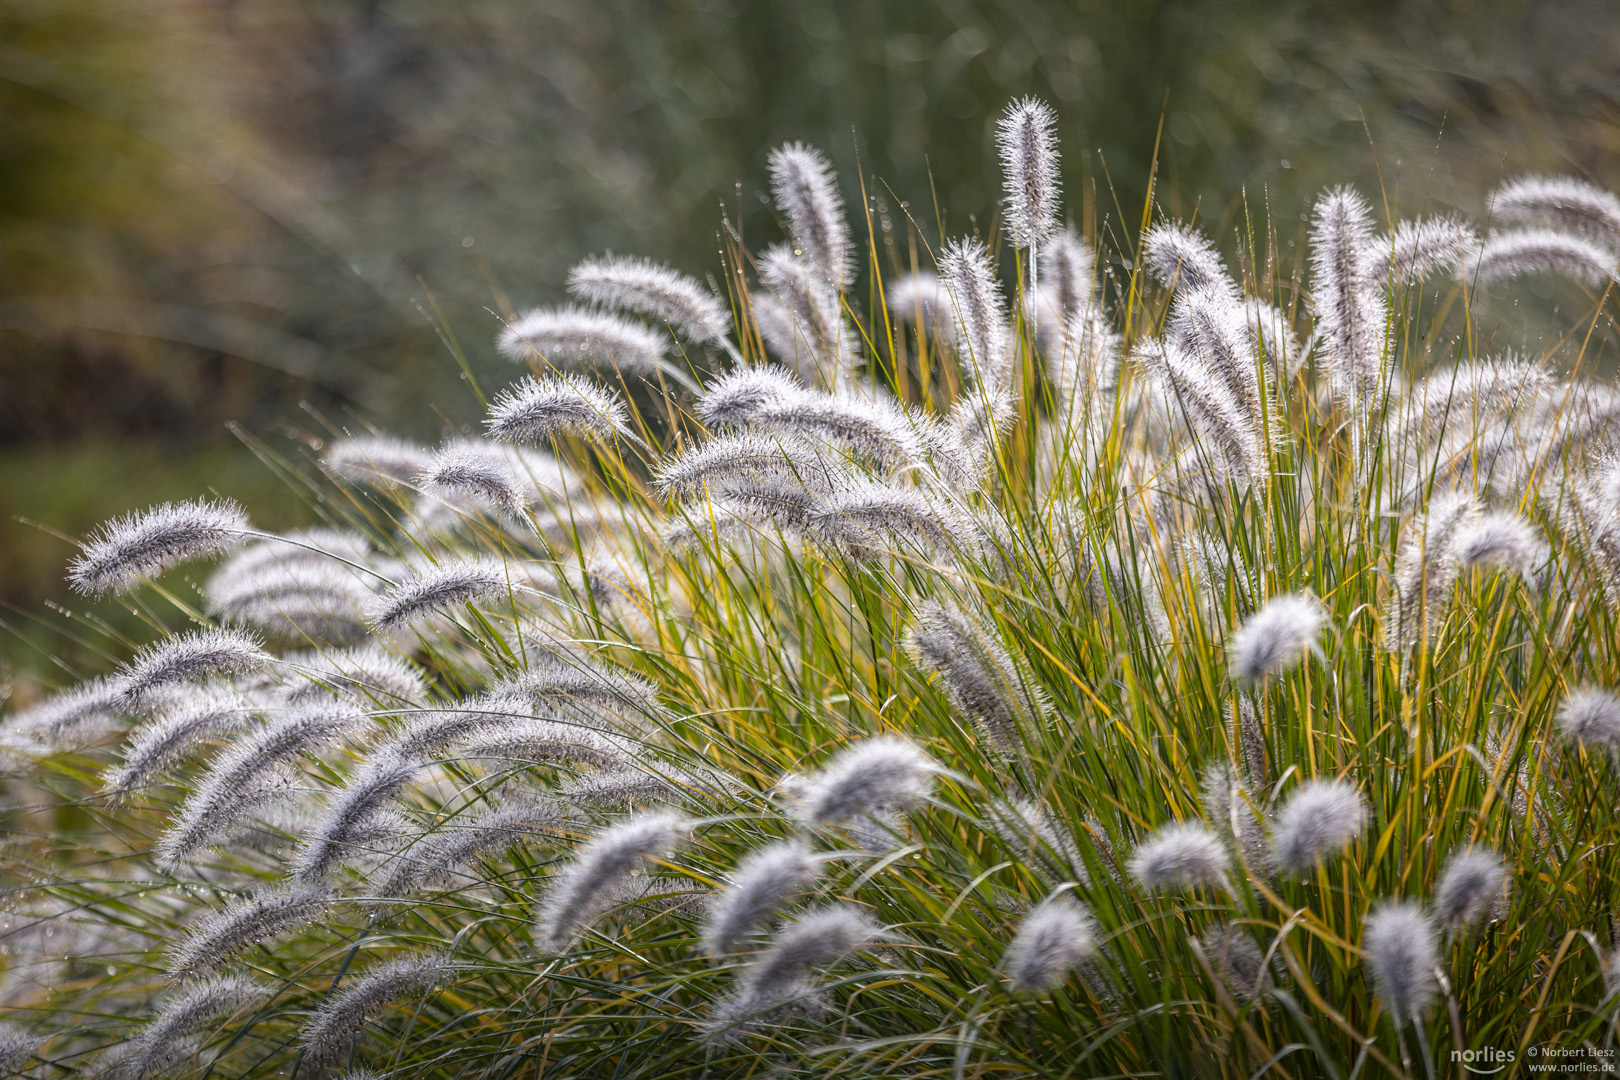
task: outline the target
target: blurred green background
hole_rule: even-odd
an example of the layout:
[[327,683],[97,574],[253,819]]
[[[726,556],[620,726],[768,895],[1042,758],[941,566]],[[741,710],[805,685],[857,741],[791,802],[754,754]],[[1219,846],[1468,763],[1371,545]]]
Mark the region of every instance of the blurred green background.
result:
[[[362,419],[428,440],[479,417],[477,403],[425,312],[435,304],[482,380],[510,377],[491,347],[500,308],[558,300],[566,267],[593,250],[649,253],[698,275],[715,272],[723,203],[752,236],[775,235],[761,194],[767,148],[790,138],[816,142],[853,178],[933,222],[936,199],[951,230],[992,218],[999,184],[989,129],[1008,97],[1038,93],[1059,108],[1069,204],[1091,227],[1136,229],[1161,120],[1160,207],[1219,227],[1232,221],[1240,200],[1293,224],[1325,184],[1383,185],[1405,211],[1454,205],[1478,215],[1480,196],[1502,177],[1531,169],[1569,171],[1620,188],[1620,7],[1611,0],[1419,0],[1191,3],[1162,0],[328,0],[0,0],[0,620],[0,683],[18,705],[47,685],[104,665],[104,637],[75,629],[54,604],[85,614],[60,585],[73,536],[117,512],[213,490],[242,499],[265,526],[295,525],[305,509],[225,426],[232,421],[276,452],[296,458],[317,413],[343,425]],[[127,627],[135,616],[107,604],[94,610]]]

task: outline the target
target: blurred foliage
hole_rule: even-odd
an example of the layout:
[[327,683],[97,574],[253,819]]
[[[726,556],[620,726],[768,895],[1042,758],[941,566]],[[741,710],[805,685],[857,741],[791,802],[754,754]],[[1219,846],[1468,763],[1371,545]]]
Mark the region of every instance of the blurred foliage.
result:
[[[591,250],[644,251],[700,275],[714,272],[723,211],[740,221],[745,236],[776,236],[761,194],[767,148],[789,138],[816,142],[875,198],[906,203],[926,234],[991,227],[998,190],[990,123],[1009,96],[1038,93],[1059,108],[1070,207],[1128,251],[1157,152],[1159,207],[1227,234],[1241,213],[1292,224],[1323,185],[1351,181],[1405,214],[1455,204],[1477,215],[1480,195],[1501,177],[1530,169],[1570,171],[1615,187],[1620,172],[1620,15],[1609,0],[1410,0],[1171,2],[1167,0],[589,0],[343,0],[303,5],[274,0],[0,0],[0,477],[5,477],[0,592],[19,628],[54,595],[72,545],[9,519],[19,514],[76,535],[113,513],[212,486],[260,506],[250,474],[274,482],[223,428],[229,419],[271,441],[309,425],[300,403],[347,424],[352,414],[429,439],[423,420],[468,424],[478,409],[446,345],[459,345],[480,382],[505,374],[490,345],[501,312],[559,298],[565,268]],[[71,647],[24,628],[25,646],[0,645],[25,670]]]

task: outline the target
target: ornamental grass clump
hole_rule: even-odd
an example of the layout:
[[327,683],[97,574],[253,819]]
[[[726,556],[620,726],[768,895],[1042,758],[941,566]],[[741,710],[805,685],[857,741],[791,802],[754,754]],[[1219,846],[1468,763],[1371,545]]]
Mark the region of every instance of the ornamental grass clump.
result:
[[[148,639],[103,638],[105,664],[0,722],[6,834],[0,849],[0,1066],[29,1075],[701,1078],[1451,1075],[1455,1047],[1599,1048],[1614,1039],[1620,792],[1620,393],[1609,379],[1620,200],[1582,179],[1530,177],[1414,214],[1395,190],[1267,191],[1266,209],[1176,221],[1152,202],[1127,225],[1060,157],[1062,117],[1025,99],[997,125],[1005,203],[919,215],[798,142],[765,159],[774,222],[722,221],[719,260],[690,274],[640,257],[596,255],[551,283],[483,349],[504,382],[440,406],[459,432],[437,447],[337,425],[301,433],[302,460],[262,452],[321,521],[295,533],[256,531],[231,502],[176,503],[118,518],[86,540],[67,572],[75,590],[128,606]],[[1522,320],[1539,303],[1581,320],[1540,342]]]

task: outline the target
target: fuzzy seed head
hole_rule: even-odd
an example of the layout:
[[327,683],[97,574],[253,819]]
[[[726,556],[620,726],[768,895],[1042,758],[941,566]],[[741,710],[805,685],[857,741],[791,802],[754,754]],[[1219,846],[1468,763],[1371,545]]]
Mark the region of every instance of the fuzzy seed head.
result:
[[371,1017],[387,1003],[409,996],[420,996],[451,976],[456,968],[446,953],[417,953],[384,962],[344,981],[337,991],[325,999],[302,1028],[303,1064],[317,1076],[340,1063],[351,1046],[353,1038]]
[[1532,175],[1519,178],[1502,186],[1487,200],[1487,211],[1493,219],[1516,223],[1549,226],[1586,236],[1611,249],[1620,250],[1620,199],[1610,192],[1574,177],[1545,177]]
[[718,958],[737,950],[751,931],[770,918],[791,898],[811,885],[822,872],[809,847],[800,841],[782,841],[752,853],[743,859],[732,874],[730,885],[717,896],[711,906],[703,932],[704,945],[709,954]]
[[167,503],[108,522],[84,545],[83,553],[70,564],[68,580],[74,590],[85,595],[101,595],[111,591],[124,592],[137,586],[142,578],[152,576],[183,560],[219,554],[240,542],[251,527],[245,512],[235,502],[201,500],[187,503]]
[[1094,923],[1084,907],[1065,895],[1046,900],[1027,914],[1000,965],[1014,994],[1045,994],[1060,985],[1096,948]]
[[1463,266],[1473,280],[1482,283],[1495,283],[1528,274],[1551,273],[1563,275],[1592,287],[1597,287],[1616,277],[1620,258],[1614,251],[1596,242],[1574,234],[1547,229],[1524,229],[1490,235]]
[[153,692],[176,684],[193,682],[211,676],[238,676],[248,674],[268,664],[272,658],[263,651],[259,640],[243,632],[232,630],[200,630],[175,635],[141,650],[119,674],[119,689],[126,702],[138,704],[148,699]]
[[428,449],[394,437],[358,436],[334,442],[326,448],[322,463],[328,470],[346,479],[363,484],[388,486],[411,483],[429,464],[433,455]]
[[1360,833],[1368,815],[1365,802],[1357,789],[1347,781],[1315,779],[1303,784],[1280,809],[1274,822],[1272,847],[1278,867],[1286,872],[1307,873],[1327,857],[1349,846]]
[[1148,273],[1161,285],[1181,291],[1214,290],[1236,298],[1237,291],[1227,274],[1219,253],[1203,234],[1179,222],[1161,223],[1152,226],[1142,239],[1142,257]]
[[443,607],[506,596],[515,586],[510,583],[505,565],[497,560],[485,558],[472,561],[447,561],[424,569],[390,589],[372,605],[368,613],[371,622],[381,630],[392,630]]
[[1010,104],[998,122],[996,139],[1003,170],[1009,228],[1014,244],[1021,249],[1037,245],[1050,237],[1057,227],[1060,182],[1058,153],[1055,133],[1056,115],[1047,104],[1031,96]]
[[774,205],[785,218],[797,252],[816,268],[822,278],[836,288],[843,289],[854,277],[847,222],[844,217],[844,205],[832,167],[820,150],[803,143],[790,143],[777,148],[770,153],[768,160]]
[[685,840],[691,827],[684,817],[671,811],[650,811],[629,817],[606,829],[580,851],[576,858],[553,875],[536,917],[536,942],[543,949],[554,953],[565,950],[582,928],[598,914],[610,898],[612,889],[646,861],[666,857]]
[[167,954],[164,965],[172,978],[189,980],[210,975],[238,954],[265,939],[295,930],[319,918],[333,898],[331,891],[323,887],[295,886],[268,891],[256,897],[234,900],[223,909],[199,920]]
[[505,391],[492,402],[485,425],[491,437],[511,442],[536,444],[556,438],[570,436],[608,443],[618,438],[636,439],[627,409],[618,394],[577,377],[562,375],[550,375],[538,380],[531,377]]
[[1289,594],[1272,598],[1233,635],[1229,648],[1229,663],[1234,676],[1241,681],[1255,683],[1276,675],[1292,666],[1309,650],[1315,646],[1316,639],[1327,620],[1326,612],[1318,601],[1304,594]]
[[1620,750],[1620,698],[1608,691],[1592,688],[1572,692],[1561,705],[1558,714],[1558,725],[1567,738],[1581,746],[1593,750]]
[[1437,939],[1433,923],[1417,903],[1410,901],[1390,901],[1368,915],[1363,931],[1362,946],[1365,960],[1372,974],[1377,995],[1389,1012],[1397,1027],[1418,1021],[1436,994],[1437,984],[1434,973],[1439,960]]
[[806,783],[798,809],[801,819],[816,826],[836,825],[855,817],[907,809],[925,800],[930,795],[938,765],[917,747],[901,739],[886,736],[867,739],[846,747]]
[[509,324],[496,340],[499,351],[510,360],[566,369],[579,369],[632,376],[656,377],[664,358],[667,338],[636,323],[604,311],[571,307],[559,309],[538,309],[527,312]]
[[693,279],[649,259],[607,255],[591,257],[577,265],[569,272],[567,284],[570,294],[587,303],[624,309],[663,322],[689,340],[700,343],[719,341],[731,328],[730,315],[723,303]]
[[1227,879],[1228,859],[1226,850],[1216,835],[1203,825],[1192,823],[1172,823],[1159,829],[1136,849],[1130,860],[1129,871],[1142,885],[1152,891],[1162,891],[1224,885]]
[[1006,311],[1005,302],[986,247],[978,239],[960,238],[946,243],[940,258],[940,271],[952,305],[951,327],[957,356],[967,376],[988,392],[995,393],[1003,389],[1010,376]]
[[1459,852],[1449,859],[1440,877],[1435,894],[1436,913],[1441,926],[1447,931],[1461,933],[1498,914],[1505,906],[1508,872],[1500,856],[1492,851],[1474,848]]

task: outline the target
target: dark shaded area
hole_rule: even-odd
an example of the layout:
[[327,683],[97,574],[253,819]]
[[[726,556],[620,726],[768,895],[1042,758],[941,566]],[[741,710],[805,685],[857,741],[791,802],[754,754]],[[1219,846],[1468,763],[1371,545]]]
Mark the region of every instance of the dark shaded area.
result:
[[[1620,186],[1620,14],[1612,3],[1491,0],[1179,3],[1148,0],[810,0],[789,4],[725,0],[374,2],[3,0],[0,4],[0,455],[0,599],[29,612],[54,595],[71,545],[11,520],[18,513],[75,534],[112,513],[215,485],[283,526],[279,481],[258,467],[223,426],[233,420],[292,454],[283,432],[309,422],[302,403],[339,420],[358,415],[427,439],[478,411],[433,320],[440,317],[481,381],[507,374],[490,345],[502,310],[558,299],[566,267],[592,250],[644,251],[698,275],[714,272],[723,204],[750,236],[775,237],[761,192],[767,148],[790,138],[818,143],[875,197],[907,204],[927,235],[991,226],[999,185],[989,127],[1009,96],[1038,93],[1059,108],[1069,208],[1089,231],[1134,236],[1157,144],[1160,208],[1228,234],[1246,208],[1291,236],[1317,190],[1352,182],[1404,213],[1454,203],[1477,215],[1480,195],[1503,175],[1553,169]],[[107,469],[108,448],[122,448],[140,470]],[[219,481],[195,476],[194,461],[222,461]]]

